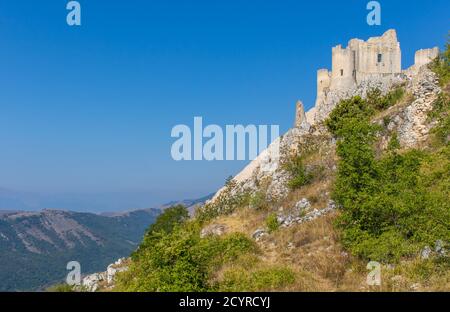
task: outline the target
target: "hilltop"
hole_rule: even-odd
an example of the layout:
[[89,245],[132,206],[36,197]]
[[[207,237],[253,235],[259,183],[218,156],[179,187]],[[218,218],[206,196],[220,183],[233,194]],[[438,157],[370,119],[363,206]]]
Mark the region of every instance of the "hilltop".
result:
[[[197,209],[194,218],[188,218],[188,213],[180,206],[167,209],[148,230],[142,243],[115,278],[115,282],[99,290],[140,291],[385,291],[449,290],[450,272],[448,248],[450,239],[450,145],[450,84],[450,47],[439,56],[436,48],[417,51],[415,65],[401,71],[400,50],[395,31],[391,30],[381,36],[364,41],[352,38],[347,49],[337,46],[333,51],[333,68],[331,72],[320,70],[318,74],[318,97],[314,109],[304,113],[302,102],[297,103],[295,126],[279,138],[203,205]],[[330,78],[324,84],[323,76]]]

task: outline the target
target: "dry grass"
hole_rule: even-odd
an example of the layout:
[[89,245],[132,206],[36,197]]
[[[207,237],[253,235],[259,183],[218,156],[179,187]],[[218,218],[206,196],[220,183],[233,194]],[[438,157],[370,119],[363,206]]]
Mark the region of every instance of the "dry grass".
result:
[[229,215],[220,216],[212,220],[209,224],[221,224],[226,226],[226,233],[232,233],[236,232],[243,233],[249,236],[258,228],[264,225],[265,217],[266,219],[267,212],[262,210],[255,210],[248,207],[238,209],[233,213]]
[[[273,268],[286,268],[294,274],[295,280],[291,283],[277,287],[257,290],[280,291],[432,291],[450,291],[450,274],[449,270],[436,271],[434,266],[430,263],[415,259],[403,263],[393,268],[389,266],[382,265],[382,286],[369,286],[365,283],[369,272],[366,268],[367,263],[353,257],[346,252],[339,242],[339,233],[333,224],[337,213],[335,213],[304,223],[287,228],[281,228],[271,234],[264,237],[258,244],[260,251],[257,255],[246,255],[237,261],[226,265],[215,272],[212,281],[217,282],[223,280],[225,275],[231,273],[238,274],[248,274]],[[242,209],[231,215],[215,219],[214,223],[227,224],[229,232],[241,232],[250,236],[256,228],[263,227],[267,212],[247,209]]]

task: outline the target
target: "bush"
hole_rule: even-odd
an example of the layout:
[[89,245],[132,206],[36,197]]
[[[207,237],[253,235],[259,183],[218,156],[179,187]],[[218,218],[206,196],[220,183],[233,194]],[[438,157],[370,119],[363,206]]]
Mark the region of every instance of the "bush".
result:
[[277,230],[279,227],[280,226],[278,222],[276,213],[271,213],[266,219],[266,225],[269,231],[269,232],[273,232]]
[[[150,225],[144,236],[143,241],[139,247],[140,248],[145,248],[145,247],[153,244],[154,240],[158,239],[161,235],[170,234],[174,229],[177,226],[189,219],[189,213],[187,209],[182,205],[177,205],[169,208],[165,209],[163,213],[159,215],[154,223]],[[134,257],[135,253],[131,256]]]
[[153,240],[153,244],[149,244],[142,246],[135,255],[129,270],[119,275],[116,290],[125,291],[207,291],[216,289],[210,281],[210,274],[220,266],[235,259],[240,255],[254,251],[256,248],[253,241],[241,234],[233,234],[222,238],[216,237],[209,237],[201,239],[199,234],[201,227],[197,222],[188,222],[179,226],[174,227],[172,232],[160,234],[158,238]]
[[249,192],[242,189],[240,185],[233,180],[229,178],[226,184],[224,189],[214,201],[215,202],[208,203],[196,210],[196,219],[202,222],[205,222],[214,218],[220,215],[226,215],[234,212],[238,208],[243,207],[249,205],[251,196]]
[[316,165],[305,166],[303,160],[305,156],[301,156],[297,155],[292,158],[286,163],[284,165],[285,169],[291,174],[291,178],[288,182],[288,187],[293,190],[297,189],[301,187],[309,184],[315,180],[323,177],[324,166]]
[[403,97],[405,92],[403,87],[398,86],[393,90],[389,92],[383,96],[380,90],[377,88],[370,91],[367,94],[366,100],[369,107],[371,107],[376,110],[383,110],[388,108],[398,103]]
[[[338,170],[333,196],[342,208],[342,213],[336,222],[342,230],[343,244],[355,254],[366,259],[389,262],[398,260],[402,257],[416,253],[425,245],[433,245],[437,239],[450,240],[449,176],[450,157],[446,158],[430,152],[428,153],[412,150],[401,155],[397,151],[399,146],[396,134],[393,135],[389,144],[388,153],[379,159],[375,158],[374,144],[379,127],[370,123],[369,117],[371,109],[363,105],[358,97],[341,102],[331,114],[327,125],[338,136],[337,153],[339,157]],[[430,161],[436,165],[432,169],[427,165]],[[439,154],[448,153],[448,149],[441,150]]]
[[262,210],[268,208],[268,203],[266,199],[266,195],[265,193],[261,191],[258,191],[254,193],[250,198],[249,204],[250,208],[258,210]]
[[450,42],[448,41],[447,40],[446,49],[446,50],[441,53],[439,57],[434,60],[430,65],[430,68],[438,75],[440,82],[441,86],[445,86],[449,81],[450,83]]
[[345,131],[344,126],[353,120],[358,121],[368,120],[368,118],[374,114],[373,106],[369,106],[367,102],[360,97],[356,96],[350,99],[341,101],[334,109],[330,114],[328,118],[325,120],[325,124],[330,132],[336,136],[340,136],[342,131]]
[[149,228],[147,232],[148,234],[159,233],[161,232],[166,233],[171,233],[176,225],[178,225],[185,221],[189,218],[189,213],[185,206],[181,205],[177,205],[169,208],[165,209],[163,213],[158,216],[155,222]]
[[444,92],[441,92],[438,97],[433,103],[433,108],[431,112],[430,110],[429,117],[433,119],[437,120],[438,125],[431,131],[435,136],[439,144],[446,144],[449,142],[450,134],[450,99],[448,94]]

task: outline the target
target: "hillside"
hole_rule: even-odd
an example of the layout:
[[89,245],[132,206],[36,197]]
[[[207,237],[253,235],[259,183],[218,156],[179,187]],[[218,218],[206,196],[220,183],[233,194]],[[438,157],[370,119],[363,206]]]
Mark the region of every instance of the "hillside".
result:
[[152,223],[161,211],[157,209],[145,209],[119,214],[111,217],[88,213],[54,210],[44,210],[40,212],[1,212],[0,217],[0,291],[37,290],[63,280],[67,274],[66,266],[69,261],[78,261],[81,265],[82,274],[101,270],[108,264],[123,256],[128,256],[139,244],[146,228]]
[[[151,227],[137,251],[132,255],[128,270],[118,274],[115,290],[124,291],[415,291],[450,291],[450,263],[448,249],[450,238],[450,125],[450,52],[447,44],[447,50],[440,56],[434,55],[436,49],[420,50],[416,64],[398,74],[365,77],[361,82],[344,89],[327,89],[321,96],[314,120],[308,119],[300,103],[298,107],[296,127],[289,130],[215,195],[212,200],[197,210],[194,218],[186,219],[181,211],[178,218],[161,215],[158,228]],[[390,31],[380,38],[386,38],[391,46],[397,47],[395,32]],[[275,151],[279,146],[281,155],[277,159]],[[428,57],[423,63],[422,54]],[[379,42],[377,38],[368,42]]]

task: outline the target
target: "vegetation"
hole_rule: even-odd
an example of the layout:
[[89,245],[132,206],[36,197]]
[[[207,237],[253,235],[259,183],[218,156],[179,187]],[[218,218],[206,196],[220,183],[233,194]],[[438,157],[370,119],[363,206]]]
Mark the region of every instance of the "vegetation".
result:
[[438,75],[440,82],[441,86],[446,86],[450,81],[450,41],[447,41],[446,48],[446,50],[437,58],[432,62],[430,66],[433,71]]
[[256,191],[250,198],[249,205],[252,209],[261,210],[268,208],[268,203],[266,199],[266,195],[265,192],[261,191]]
[[342,213],[337,222],[342,230],[342,243],[355,254],[364,258],[385,262],[398,260],[402,257],[415,254],[425,245],[433,246],[437,239],[450,241],[450,207],[448,201],[449,196],[450,160],[448,146],[435,151],[428,152],[413,150],[403,153],[398,152],[399,143],[395,133],[392,137],[388,147],[388,152],[379,159],[375,157],[374,145],[380,127],[371,123],[370,118],[374,113],[376,99],[364,100],[358,97],[341,102],[331,114],[326,124],[331,132],[338,137],[337,154],[340,158],[338,165],[338,172],[333,197],[342,207]]
[[293,271],[286,267],[281,267],[273,266],[275,267],[262,268],[255,270],[249,270],[243,267],[239,267],[225,272],[224,276],[219,288],[220,291],[273,291],[287,286],[295,282],[295,275]]
[[266,225],[269,231],[269,232],[273,232],[277,230],[279,227],[280,226],[278,222],[276,213],[270,213],[266,220]]
[[388,108],[394,105],[401,99],[402,99],[405,93],[404,88],[399,86],[393,90],[389,92],[383,96],[380,90],[376,88],[368,92],[366,97],[366,101],[369,107],[371,107],[376,110],[383,110]]
[[297,189],[309,184],[316,179],[321,178],[324,170],[323,166],[319,165],[315,165],[305,166],[305,159],[309,154],[304,154],[302,155],[296,155],[289,159],[284,165],[285,169],[289,172],[292,178],[288,181],[288,185],[291,190]]
[[238,184],[231,177],[227,179],[224,189],[213,203],[208,203],[206,204],[196,211],[196,219],[201,222],[205,222],[214,218],[220,215],[224,215],[229,214],[235,211],[238,207],[248,206],[250,203],[251,195],[247,192],[241,189]]
[[[59,231],[57,227],[49,226],[46,215],[39,215],[25,216],[18,218],[0,218],[0,232],[8,239],[0,239],[0,262],[2,266],[0,273],[0,291],[41,291],[52,285],[62,282],[68,274],[66,266],[69,261],[76,260],[81,264],[82,274],[104,271],[107,265],[131,253],[141,241],[146,229],[156,218],[160,211],[155,209],[134,211],[122,216],[116,216],[110,217],[88,213],[68,212],[60,212],[63,219],[59,222],[75,222],[87,229],[92,236],[101,239],[100,243],[80,231],[76,236],[69,233],[64,237]],[[26,248],[22,240],[29,242],[31,247],[41,252],[39,253],[33,252]],[[48,240],[35,238],[36,233],[42,233]],[[64,239],[69,239],[69,243],[74,244],[69,247]],[[19,237],[17,233],[22,233],[26,236]],[[31,227],[34,231],[26,232]]]
[[[310,198],[314,208],[323,206],[328,200],[328,190],[332,189],[332,196],[340,208],[338,212],[328,214],[320,218],[280,229],[276,213],[267,211],[271,204],[267,202],[265,187],[251,194],[246,191],[232,179],[228,179],[225,188],[215,202],[204,206],[193,220],[187,219],[186,211],[181,208],[166,211],[148,231],[142,245],[134,255],[130,270],[119,274],[117,290],[139,291],[235,291],[312,290],[373,290],[366,283],[368,259],[382,262],[383,282],[377,290],[389,291],[412,290],[411,285],[421,284],[420,290],[449,290],[450,262],[448,256],[437,257],[424,260],[417,256],[426,245],[435,248],[438,240],[447,245],[450,239],[450,166],[448,84],[434,104],[429,119],[437,125],[432,132],[436,143],[417,149],[402,150],[397,132],[386,129],[392,116],[382,111],[402,101],[406,91],[400,86],[385,95],[378,89],[371,90],[365,99],[357,97],[341,101],[331,113],[325,124],[337,141],[335,154],[339,157],[336,175],[323,180],[322,167],[331,168],[335,160],[333,147],[328,146],[326,154],[315,144],[308,144],[301,156],[295,155],[282,165],[291,174],[290,195],[276,206],[287,208],[304,196]],[[214,223],[227,225],[227,233],[222,236],[210,236],[200,239],[200,230],[214,218]],[[271,233],[256,245],[249,237],[263,223]],[[435,66],[441,80],[446,78],[444,59],[448,54],[444,53]],[[389,136],[387,147],[379,150],[381,136]],[[383,122],[373,122],[374,117]]]
[[[222,238],[214,237],[200,238],[201,225],[196,221],[188,221],[182,218],[172,218],[175,209],[165,211],[158,219],[156,223],[165,229],[171,229],[168,231],[148,232],[141,247],[134,254],[130,270],[120,275],[118,282],[118,290],[131,291],[207,291],[217,289],[217,285],[210,282],[210,276],[217,267],[234,260],[239,256],[246,253],[256,252],[256,247],[250,239],[241,234],[232,234]],[[178,216],[184,214],[177,207]]]
[[69,285],[66,283],[61,283],[48,288],[46,291],[49,292],[77,292],[77,291],[74,287],[74,286]]

